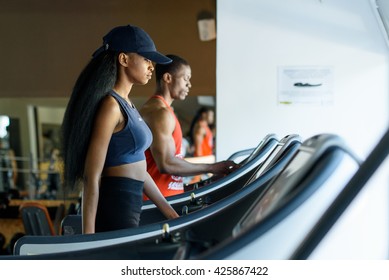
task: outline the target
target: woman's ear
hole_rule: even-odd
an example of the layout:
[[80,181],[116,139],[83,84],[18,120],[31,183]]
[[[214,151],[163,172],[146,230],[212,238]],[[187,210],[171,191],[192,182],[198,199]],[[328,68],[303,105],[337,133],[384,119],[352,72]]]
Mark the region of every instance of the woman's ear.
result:
[[123,53],[119,53],[118,57],[118,61],[122,66],[126,67],[128,66],[129,56],[127,54]]

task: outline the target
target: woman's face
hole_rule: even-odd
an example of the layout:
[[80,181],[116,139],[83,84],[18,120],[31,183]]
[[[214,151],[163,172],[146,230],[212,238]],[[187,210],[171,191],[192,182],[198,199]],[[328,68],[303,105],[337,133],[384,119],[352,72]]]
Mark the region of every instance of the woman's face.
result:
[[138,84],[143,85],[148,83],[148,82],[152,77],[152,73],[154,69],[154,67],[151,60],[150,62],[150,60],[135,53],[129,53],[128,55],[127,53],[128,59],[128,61],[127,66],[125,72],[130,82],[134,84]]
[[174,74],[173,73],[171,82],[170,86],[170,89],[171,95],[173,99],[184,100],[188,94],[191,87],[190,78],[191,80],[191,70],[190,66],[186,65],[181,65],[180,69]]
[[206,115],[206,119],[208,123],[209,124],[213,124],[214,122],[214,112],[213,110],[209,110]]

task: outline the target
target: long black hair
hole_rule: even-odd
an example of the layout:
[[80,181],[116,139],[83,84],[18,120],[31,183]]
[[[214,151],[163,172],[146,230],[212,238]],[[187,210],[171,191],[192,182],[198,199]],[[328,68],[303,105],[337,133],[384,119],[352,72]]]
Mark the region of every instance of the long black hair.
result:
[[64,164],[64,187],[73,189],[78,182],[83,178],[85,160],[90,139],[96,112],[101,101],[108,91],[112,89],[117,79],[117,61],[118,53],[110,51],[104,51],[92,59],[86,66],[81,73],[76,82],[66,109],[61,129],[62,134],[61,153]]

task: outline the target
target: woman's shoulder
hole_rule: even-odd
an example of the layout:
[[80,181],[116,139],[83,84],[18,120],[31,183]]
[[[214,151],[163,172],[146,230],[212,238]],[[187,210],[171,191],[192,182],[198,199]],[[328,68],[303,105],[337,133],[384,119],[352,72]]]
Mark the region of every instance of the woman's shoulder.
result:
[[107,94],[107,95],[103,97],[100,103],[100,110],[105,111],[115,112],[119,112],[120,110],[120,106],[117,99],[112,95],[111,94]]

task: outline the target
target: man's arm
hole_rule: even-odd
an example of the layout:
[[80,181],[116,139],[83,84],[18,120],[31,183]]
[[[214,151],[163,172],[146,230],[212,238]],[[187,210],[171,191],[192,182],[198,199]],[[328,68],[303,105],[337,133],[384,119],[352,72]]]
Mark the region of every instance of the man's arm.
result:
[[163,173],[181,176],[191,176],[205,173],[222,174],[228,174],[238,166],[233,161],[224,161],[212,164],[192,164],[183,159],[175,157],[175,143],[172,134],[175,128],[175,120],[170,111],[166,108],[161,108],[156,110],[146,118],[145,119],[153,133],[153,142],[150,148],[151,152],[160,172]]

